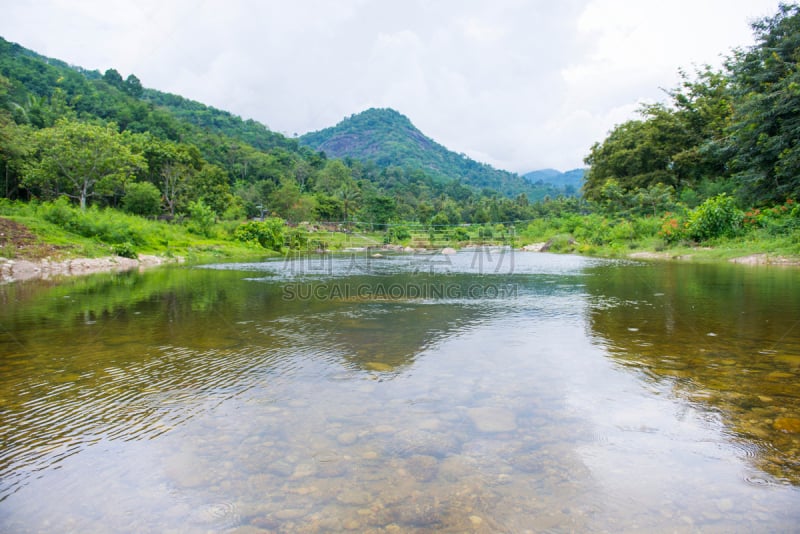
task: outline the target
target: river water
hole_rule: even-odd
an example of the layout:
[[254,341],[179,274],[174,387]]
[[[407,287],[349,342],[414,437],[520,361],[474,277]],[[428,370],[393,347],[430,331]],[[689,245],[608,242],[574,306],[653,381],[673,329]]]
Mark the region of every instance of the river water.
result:
[[494,249],[463,251],[455,255],[404,255],[375,258],[359,253],[189,267],[0,286],[0,531],[7,532],[726,532],[796,532],[800,527],[800,274],[797,270],[747,266],[632,262]]

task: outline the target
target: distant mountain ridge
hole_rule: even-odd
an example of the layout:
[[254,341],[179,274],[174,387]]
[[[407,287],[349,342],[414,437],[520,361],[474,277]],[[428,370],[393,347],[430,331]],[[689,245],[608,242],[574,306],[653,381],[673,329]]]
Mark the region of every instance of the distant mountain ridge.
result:
[[464,155],[453,152],[426,136],[412,124],[409,118],[393,109],[385,108],[372,108],[346,118],[334,126],[298,137],[300,144],[326,153],[330,157],[355,159],[373,162],[382,167],[395,166],[413,170],[420,170],[441,181],[459,180],[465,184],[479,188],[490,188],[509,196],[524,192],[535,197],[542,197],[541,189],[516,174],[494,168],[487,164],[477,162]]
[[578,193],[583,185],[584,177],[586,170],[581,168],[563,172],[550,168],[533,171],[525,174],[522,177],[532,183],[540,183],[552,185],[564,189],[568,194],[573,191]]

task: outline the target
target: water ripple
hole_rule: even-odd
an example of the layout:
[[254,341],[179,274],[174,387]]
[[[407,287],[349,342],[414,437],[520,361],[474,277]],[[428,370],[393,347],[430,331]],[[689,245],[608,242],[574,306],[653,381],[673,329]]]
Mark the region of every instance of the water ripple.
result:
[[[159,348],[159,355],[128,367],[106,367],[100,380],[77,377],[73,381],[52,385],[38,381],[21,394],[28,399],[20,403],[19,408],[5,415],[2,428],[3,446],[0,457],[0,501],[5,499],[39,471],[55,467],[66,458],[103,439],[130,441],[152,439],[249,390],[271,371],[277,352],[266,348],[200,351],[184,347],[163,346]],[[291,368],[281,372],[293,372]]]

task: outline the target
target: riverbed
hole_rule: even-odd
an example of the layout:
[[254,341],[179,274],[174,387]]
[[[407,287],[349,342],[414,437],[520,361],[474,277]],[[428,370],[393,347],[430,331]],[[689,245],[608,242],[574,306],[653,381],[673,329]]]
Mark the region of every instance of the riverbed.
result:
[[100,274],[60,282],[36,281],[0,286],[0,530],[7,532],[60,531],[101,532],[543,532],[791,532],[800,524],[800,282],[796,270],[768,267],[609,260],[481,248],[456,254],[300,256],[261,262],[165,267],[153,271]]

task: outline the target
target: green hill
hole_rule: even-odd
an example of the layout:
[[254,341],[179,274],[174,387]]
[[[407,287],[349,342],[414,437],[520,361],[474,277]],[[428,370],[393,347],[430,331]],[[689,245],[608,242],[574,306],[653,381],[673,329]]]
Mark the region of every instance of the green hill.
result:
[[561,172],[554,169],[542,169],[524,174],[523,178],[534,184],[548,184],[563,189],[564,193],[568,195],[574,195],[579,193],[583,184],[585,169],[576,169],[565,172]]
[[489,165],[477,162],[464,155],[453,152],[426,136],[404,115],[392,109],[379,109],[373,108],[346,118],[335,126],[301,136],[299,140],[302,145],[325,152],[329,157],[358,159],[364,161],[370,161],[383,168],[394,166],[410,170],[421,170],[440,182],[454,180],[473,187],[493,189],[507,196],[511,196],[524,192],[535,198],[543,196],[541,190],[515,174],[494,168]]
[[[260,123],[175,95],[144,87],[135,74],[124,76],[112,68],[103,73],[49,58],[0,38],[0,196],[8,199],[49,201],[65,195],[82,206],[121,208],[151,216],[184,217],[201,202],[219,218],[234,220],[268,213],[293,221],[362,221],[381,224],[394,221],[447,224],[507,222],[531,219],[535,213],[534,203],[546,196],[556,197],[562,190],[547,184],[531,184],[520,177],[450,151],[424,135],[405,117],[394,110],[371,110],[349,118],[333,128],[305,136],[302,140],[288,138]],[[84,160],[105,153],[110,166],[100,167]],[[68,174],[63,167],[66,162],[82,172]],[[95,136],[90,151],[87,143],[75,140]],[[72,179],[75,175],[86,178],[83,183]]]

